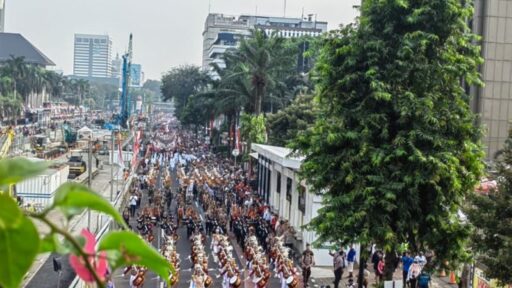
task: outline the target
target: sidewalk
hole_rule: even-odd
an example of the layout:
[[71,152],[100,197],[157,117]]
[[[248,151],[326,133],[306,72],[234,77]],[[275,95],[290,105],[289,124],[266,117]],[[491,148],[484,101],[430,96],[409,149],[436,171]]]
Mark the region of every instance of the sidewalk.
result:
[[[45,265],[49,265],[47,262],[52,255],[51,253],[39,254],[28,273],[26,274],[21,287],[52,287],[55,283],[57,274],[51,268],[49,275],[44,275],[45,277],[41,274],[48,274],[47,271],[40,271]],[[110,166],[106,163],[101,170],[97,170],[97,175],[93,176],[92,187],[93,190],[99,193],[108,200],[110,196]],[[87,227],[87,216],[85,211],[80,215],[76,217],[68,224],[64,216],[58,211],[52,211],[49,216],[50,219],[61,226],[68,226],[70,230],[73,234],[79,234],[82,228]],[[104,223],[108,218],[93,211],[91,214],[90,221],[91,231],[94,232],[100,229]],[[48,227],[43,223],[36,221],[36,227],[41,234],[44,234],[48,232]],[[62,263],[63,269],[68,268],[67,263],[67,259],[66,256]],[[115,168],[114,173],[118,173],[117,168]],[[62,282],[66,282],[66,279],[62,279]],[[37,275],[39,271],[39,277]]]
[[[334,275],[333,271],[331,267],[312,267],[312,273],[310,281],[310,287],[314,287],[321,288],[330,285],[330,287],[333,287]],[[455,288],[459,286],[453,284],[449,284],[449,277],[440,277],[436,275],[433,275],[430,287],[437,288]],[[402,271],[400,266],[395,272],[393,279],[396,281],[402,281]],[[340,287],[347,287],[348,276],[348,272],[344,270]],[[376,283],[375,275],[370,267],[371,276],[370,274],[369,285],[370,287]],[[357,281],[357,275],[359,267],[355,264],[354,271],[354,280]]]

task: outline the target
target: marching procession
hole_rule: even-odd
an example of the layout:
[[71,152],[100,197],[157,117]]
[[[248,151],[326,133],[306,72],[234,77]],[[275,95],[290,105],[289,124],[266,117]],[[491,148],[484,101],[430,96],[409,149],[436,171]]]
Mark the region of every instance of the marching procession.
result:
[[[314,262],[313,252],[307,253],[302,277],[294,261],[295,253],[286,242],[287,237],[295,233],[286,221],[281,220],[269,210],[253,192],[250,180],[243,170],[233,165],[231,161],[210,153],[206,144],[192,134],[182,130],[171,120],[154,128],[151,135],[141,140],[140,153],[143,157],[139,166],[136,179],[131,187],[129,205],[123,214],[125,221],[149,243],[153,244],[174,267],[169,280],[171,287],[186,287],[195,288],[218,287],[228,288],[249,287],[259,288],[272,287],[290,288],[308,287],[302,283],[303,279],[308,280],[311,266]],[[148,271],[143,267],[126,267],[121,276],[129,280],[129,287],[143,287],[147,280]],[[190,246],[188,251],[179,251],[178,246]],[[186,235],[180,232],[186,229]]]

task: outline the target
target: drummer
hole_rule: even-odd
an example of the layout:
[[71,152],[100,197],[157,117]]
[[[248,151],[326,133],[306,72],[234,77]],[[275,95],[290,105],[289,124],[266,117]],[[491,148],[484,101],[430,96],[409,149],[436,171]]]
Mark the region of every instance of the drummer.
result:
[[196,264],[194,267],[194,274],[192,275],[192,279],[190,283],[190,288],[205,288],[205,282],[206,278],[203,270],[201,266],[202,265]]

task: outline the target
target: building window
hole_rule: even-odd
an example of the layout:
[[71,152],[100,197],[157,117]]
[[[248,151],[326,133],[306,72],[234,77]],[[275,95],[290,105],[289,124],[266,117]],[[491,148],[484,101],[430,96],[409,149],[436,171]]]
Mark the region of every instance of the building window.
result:
[[304,186],[300,185],[298,191],[298,207],[300,211],[304,214],[305,212],[306,193],[306,189]]
[[292,197],[292,179],[288,177],[287,178],[286,193],[286,197],[288,201],[291,201]]
[[276,191],[279,195],[281,192],[281,173],[279,172],[277,172],[277,184]]

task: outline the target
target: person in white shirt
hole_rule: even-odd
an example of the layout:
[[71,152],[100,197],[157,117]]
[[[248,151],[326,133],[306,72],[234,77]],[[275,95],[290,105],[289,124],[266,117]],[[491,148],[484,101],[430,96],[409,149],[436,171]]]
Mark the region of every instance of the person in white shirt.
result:
[[134,194],[133,193],[130,197],[129,201],[130,207],[130,211],[131,217],[133,217],[135,216],[135,212],[136,210],[138,197]]
[[427,263],[427,261],[426,257],[425,257],[423,252],[419,252],[419,255],[416,256],[414,260],[415,262],[416,260],[421,268],[422,270]]

